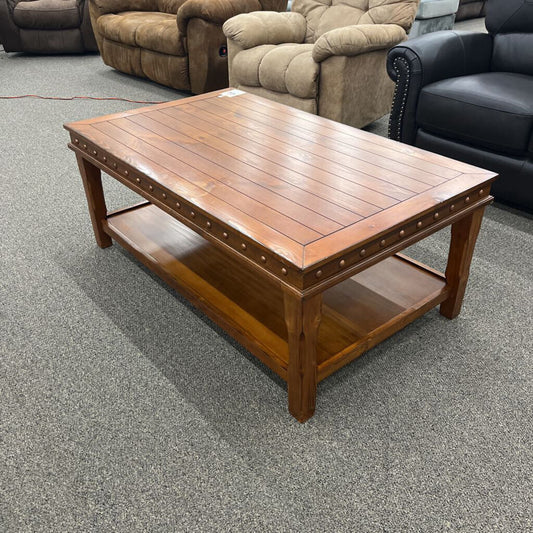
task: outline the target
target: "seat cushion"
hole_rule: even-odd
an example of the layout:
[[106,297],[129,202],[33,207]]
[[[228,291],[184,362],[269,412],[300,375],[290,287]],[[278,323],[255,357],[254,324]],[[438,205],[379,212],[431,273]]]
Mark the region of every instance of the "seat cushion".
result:
[[259,87],[280,93],[287,93],[300,98],[315,98],[318,90],[318,83],[319,65],[312,60],[312,44],[298,44],[288,43],[280,45],[264,45],[241,51],[234,58],[232,68],[232,74],[238,84],[242,85]]
[[13,14],[14,23],[20,28],[27,29],[52,30],[72,29],[80,27],[81,19],[80,11],[77,0],[35,0],[33,1],[21,1],[15,7]]
[[422,89],[419,100],[416,121],[424,130],[476,146],[483,147],[500,152],[518,155],[526,153],[530,144],[533,130],[533,77],[522,74],[499,72],[485,73],[448,79],[430,84]]
[[421,0],[416,16],[417,19],[427,19],[444,16],[456,13],[459,5],[459,0]]
[[186,52],[177,26],[176,15],[156,12],[138,12],[132,11],[100,16],[97,21],[98,30],[105,38],[115,42],[170,55],[185,56]]

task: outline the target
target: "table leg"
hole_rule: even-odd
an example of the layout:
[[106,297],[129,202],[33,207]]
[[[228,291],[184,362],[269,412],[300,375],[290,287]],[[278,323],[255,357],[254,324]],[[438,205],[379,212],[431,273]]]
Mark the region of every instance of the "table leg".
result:
[[456,317],[460,312],[465,291],[469,275],[470,266],[477,237],[479,232],[484,211],[484,207],[482,207],[454,223],[451,229],[451,239],[449,255],[445,275],[450,292],[448,298],[440,305],[440,313],[444,316],[451,319]]
[[304,422],[314,414],[316,397],[317,381],[317,347],[318,329],[320,324],[322,296],[321,294],[305,299],[291,292],[284,292],[284,303],[285,317],[288,333],[289,359],[288,372],[288,389],[289,411],[299,422]]
[[80,155],[76,154],[78,165],[82,179],[86,195],[91,220],[95,236],[98,246],[105,248],[112,245],[112,238],[104,232],[102,221],[106,219],[107,211],[102,185],[100,169],[89,162]]

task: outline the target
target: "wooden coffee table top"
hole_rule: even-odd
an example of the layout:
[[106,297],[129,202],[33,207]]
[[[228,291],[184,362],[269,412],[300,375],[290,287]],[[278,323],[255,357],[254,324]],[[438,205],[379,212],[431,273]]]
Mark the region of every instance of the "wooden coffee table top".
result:
[[279,275],[308,274],[310,279],[316,279],[333,269],[342,268],[416,234],[474,207],[480,201],[487,201],[489,184],[497,177],[494,173],[396,142],[239,91],[219,91],[124,113],[67,124],[73,140],[100,167],[157,199],[159,205],[211,240],[228,246]]

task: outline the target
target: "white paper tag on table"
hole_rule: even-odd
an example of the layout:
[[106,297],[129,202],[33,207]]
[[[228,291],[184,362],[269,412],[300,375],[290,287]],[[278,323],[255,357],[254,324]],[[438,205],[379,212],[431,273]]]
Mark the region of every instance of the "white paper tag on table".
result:
[[245,93],[246,92],[237,89],[233,89],[233,90],[226,91],[218,95],[218,97],[234,97]]

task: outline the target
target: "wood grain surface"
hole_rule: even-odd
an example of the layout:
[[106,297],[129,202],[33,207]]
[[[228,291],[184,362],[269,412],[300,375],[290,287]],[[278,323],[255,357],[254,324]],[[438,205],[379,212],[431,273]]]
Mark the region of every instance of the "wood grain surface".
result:
[[[400,255],[393,256],[334,286],[312,300],[313,304],[309,306],[293,295],[288,294],[268,277],[259,275],[245,263],[209,242],[153,205],[143,204],[110,214],[104,224],[107,233],[191,301],[284,379],[288,379],[290,346],[293,350],[295,365],[292,370],[296,390],[322,379],[445,299],[449,293],[443,275]],[[312,402],[303,403],[294,408],[298,418],[305,418]],[[316,356],[306,357],[313,348],[308,342],[313,339],[316,346]],[[309,334],[301,347],[303,325]],[[318,330],[318,305],[322,301],[320,326]],[[305,363],[316,365],[306,369]]]
[[[183,201],[189,200],[208,219],[219,221],[262,249],[270,251],[282,262],[299,271],[308,271],[374,240],[380,241],[395,229],[406,232],[416,216],[430,214],[431,210],[447,201],[453,202],[466,193],[489,196],[488,184],[497,176],[493,173],[386,139],[245,93],[235,95],[227,90],[65,125],[81,144],[92,143],[107,152],[151,182],[171,192]],[[425,223],[412,231],[428,229]],[[455,203],[454,208],[466,207]]]

